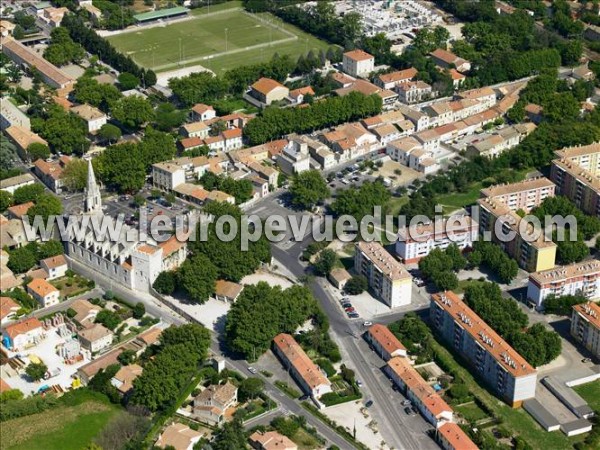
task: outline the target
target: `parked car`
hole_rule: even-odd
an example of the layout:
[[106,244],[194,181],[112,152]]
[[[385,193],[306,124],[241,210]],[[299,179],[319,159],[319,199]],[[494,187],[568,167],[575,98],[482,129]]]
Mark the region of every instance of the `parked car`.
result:
[[373,401],[372,400],[368,400],[365,404],[365,407],[369,408],[370,407],[373,405]]
[[402,406],[410,406],[412,404],[410,400],[406,399],[407,400],[403,400],[401,403]]
[[355,308],[351,307],[347,307],[346,309],[345,307],[345,311],[351,313],[351,312],[355,312]]
[[249,366],[247,369],[250,373],[255,374],[257,373],[257,369],[252,366]]
[[373,325],[374,324],[370,321],[365,321],[363,324],[364,327],[369,327]]
[[592,361],[591,358],[584,358],[583,360],[582,358],[582,363],[588,363]]
[[345,308],[349,308],[353,306],[352,305],[350,302],[346,302],[341,305]]
[[404,408],[404,412],[408,415],[412,415],[411,412],[412,414],[412,409],[408,406]]
[[356,312],[352,312],[347,315],[351,318],[358,318],[361,316]]
[[358,380],[356,380],[356,384],[359,388],[363,386],[363,385],[362,381]]

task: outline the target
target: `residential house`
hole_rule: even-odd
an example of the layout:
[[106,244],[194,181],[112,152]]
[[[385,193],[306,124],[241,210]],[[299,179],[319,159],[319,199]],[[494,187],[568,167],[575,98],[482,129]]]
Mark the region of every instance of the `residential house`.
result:
[[338,161],[342,162],[357,158],[357,157],[366,155],[379,148],[380,148],[379,142],[376,136],[367,130],[359,123],[349,123],[338,127],[333,131],[322,135],[322,139],[338,154]]
[[82,347],[93,354],[100,352],[111,345],[115,334],[109,329],[99,323],[95,323],[86,328],[77,332]]
[[83,385],[87,385],[92,378],[101,370],[104,370],[108,367],[115,364],[119,364],[118,357],[123,352],[123,348],[119,347],[80,367],[76,372],[77,378],[81,381]]
[[524,108],[525,114],[528,119],[535,124],[539,124],[543,117],[543,107],[539,105],[532,103],[528,103]]
[[209,136],[210,128],[204,121],[198,121],[200,122],[195,122],[182,125],[179,131],[181,135],[190,138],[205,138]]
[[418,73],[417,69],[411,67],[411,68],[380,75],[375,78],[375,84],[383,89],[393,90],[400,84],[412,81],[417,74]]
[[424,112],[430,117],[429,122],[430,126],[435,127],[451,123],[455,120],[454,115],[454,111],[449,102],[438,102],[424,107],[422,110]]
[[278,181],[279,173],[276,169],[271,166],[266,165],[253,161],[246,164],[249,169],[256,173],[260,177],[266,180],[271,187],[277,187]]
[[30,156],[27,151],[30,145],[34,143],[39,143],[47,146],[48,145],[47,141],[42,138],[37,134],[19,126],[14,125],[5,129],[4,132],[11,142],[14,143],[17,148],[18,155],[24,160],[29,160]]
[[12,298],[5,296],[0,296],[0,322],[2,326],[6,325],[9,322],[16,318],[18,312],[21,307]]
[[54,192],[58,194],[62,192],[64,185],[64,181],[62,177],[62,174],[65,167],[71,160],[70,156],[63,155],[57,160],[52,160],[49,162],[45,160],[39,159],[34,162],[34,171],[36,174],[46,186]]
[[372,129],[371,132],[378,138],[379,142],[382,147],[386,147],[389,143],[398,139],[401,137],[401,132],[394,125],[390,124],[384,124],[379,126]]
[[436,435],[436,439],[440,445],[445,450],[479,450],[478,446],[472,442],[468,435],[464,432],[460,426],[452,422],[446,422],[438,428]]
[[7,214],[10,219],[21,219],[26,216],[29,209],[35,205],[32,201],[21,204],[12,206],[7,209]]
[[69,309],[73,310],[76,314],[71,318],[80,325],[87,328],[92,326],[98,313],[102,310],[102,308],[89,302],[88,300],[84,299],[76,299],[69,307]]
[[270,193],[268,181],[264,179],[257,175],[249,177],[252,183],[254,195],[253,198],[258,199],[266,197]]
[[233,282],[225,280],[217,280],[215,284],[215,298],[226,303],[234,303],[237,299],[241,293],[244,288],[244,286],[240,284]]
[[124,396],[128,394],[132,391],[133,387],[133,381],[142,374],[143,368],[137,364],[130,364],[120,368],[110,381],[112,385],[116,388],[119,393]]
[[342,290],[345,286],[348,281],[352,278],[351,274],[344,268],[334,268],[329,273],[328,277],[331,283],[338,289]]
[[420,142],[423,147],[425,151],[435,152],[439,147],[440,142],[440,138],[438,134],[435,130],[425,130],[414,134],[415,139]]
[[583,65],[572,69],[571,71],[571,75],[574,79],[578,80],[591,81],[595,78],[595,76],[594,72],[587,67],[587,65]]
[[452,68],[448,71],[452,80],[454,89],[459,89],[462,85],[467,77],[459,72],[454,68]]
[[212,201],[226,203],[235,204],[235,199],[236,198],[231,195],[221,191],[217,190],[214,190],[209,192],[207,197],[206,200],[208,202]]
[[155,443],[156,447],[164,448],[171,447],[177,450],[193,450],[195,445],[199,442],[203,434],[190,428],[186,425],[179,423],[173,423],[165,428]]
[[375,63],[375,57],[360,49],[356,49],[343,54],[343,71],[347,74],[353,77],[365,77],[374,71]]
[[88,132],[93,134],[99,130],[102,126],[106,124],[108,119],[107,115],[98,109],[92,106],[87,104],[83,104],[71,108],[71,112],[77,115],[81,118],[86,122],[88,128]]
[[422,81],[418,80],[416,81],[411,81],[397,86],[398,99],[403,103],[408,104],[418,103],[429,99],[434,96],[432,86]]
[[43,339],[45,338],[45,332],[42,324],[35,316],[9,325],[5,327],[2,333],[3,337],[3,343],[6,348],[14,352],[18,352],[36,345]]
[[34,184],[36,179],[29,173],[25,173],[23,174],[1,180],[0,181],[0,190],[6,191],[12,194],[19,188],[24,186]]
[[51,257],[47,258],[40,261],[40,266],[47,272],[48,276],[47,280],[49,281],[58,278],[65,276],[68,269],[67,261],[64,255],[58,255]]
[[46,7],[43,11],[42,19],[52,28],[56,28],[60,26],[63,18],[65,14],[69,12],[69,9],[65,7]]
[[16,219],[6,220],[5,216],[0,216],[1,225],[0,228],[0,244],[1,248],[11,249],[20,247],[29,243],[29,241],[25,232],[23,222],[21,219]]
[[358,79],[349,85],[335,90],[336,95],[343,97],[355,91],[367,96],[376,94],[376,95],[380,96],[384,105],[392,105],[397,100],[398,96],[396,92],[386,89],[382,89],[374,84],[366,80]]
[[237,398],[238,388],[228,381],[224,384],[220,385],[211,385],[202,391],[193,401],[192,414],[197,420],[213,425],[220,425],[224,420],[226,411],[237,404]]
[[201,122],[209,120],[217,117],[214,109],[212,106],[200,103],[193,106],[191,110],[191,114],[192,120],[197,121],[201,121]]
[[30,118],[14,104],[9,97],[0,98],[0,129],[3,130],[11,126],[18,126],[26,130],[31,130]]
[[266,432],[256,431],[249,437],[250,445],[257,450],[297,450],[298,446],[291,440],[287,436],[283,435],[276,431],[268,431]]
[[249,93],[250,97],[256,99],[262,107],[269,105],[274,102],[283,100],[289,97],[289,89],[277,81],[272,79],[263,77],[261,78],[251,86]]
[[304,141],[297,137],[293,137],[283,149],[282,153],[277,158],[277,163],[283,172],[289,175],[303,172],[310,169],[310,158],[308,150],[308,144]]
[[338,87],[343,88],[350,87],[355,81],[356,83],[356,78],[352,77],[341,72],[335,72],[332,74],[332,78]]
[[59,303],[60,291],[44,279],[36,278],[31,281],[27,286],[27,291],[41,306],[43,308],[55,305]]
[[429,121],[429,116],[415,109],[413,109],[407,106],[401,105],[397,110],[402,113],[405,118],[413,123],[417,132],[427,129],[430,126]]
[[412,152],[419,149],[422,150],[423,148],[420,142],[411,136],[407,136],[390,143],[386,146],[386,154],[390,156],[392,160],[396,161],[406,166],[410,166],[410,160],[409,158]]
[[234,129],[229,129],[222,132],[221,135],[224,139],[224,151],[227,152],[234,150],[239,149],[243,147],[242,133],[242,129],[238,128],[232,128]]
[[[22,284],[16,278],[13,273],[11,269],[7,267],[9,256],[7,252],[3,248],[0,252],[0,285],[3,291],[7,292]],[[0,245],[2,248],[7,247],[6,243],[4,226],[8,221],[4,222],[2,218],[4,216],[0,216]]]
[[387,374],[395,385],[406,395],[407,399],[411,401],[413,406],[422,414],[425,419],[437,429],[446,423],[453,421],[453,410],[434,390],[422,377],[414,368],[410,359],[405,357],[395,356],[388,361],[384,369]]
[[290,373],[305,393],[317,399],[325,393],[332,392],[331,383],[321,371],[317,365],[312,361],[291,335],[282,333],[273,338],[273,352],[279,357],[287,371]]
[[496,95],[495,90],[489,87],[484,87],[461,92],[456,95],[456,98],[464,100],[470,99],[471,100],[477,100],[481,104],[483,108],[489,108],[493,107],[496,103]]
[[448,69],[455,68],[458,72],[462,73],[467,72],[471,69],[471,63],[465,59],[461,58],[450,52],[439,48],[430,53],[430,55],[436,65],[443,68]]
[[392,358],[397,356],[406,357],[407,355],[407,350],[386,325],[378,324],[373,324],[365,333],[365,339],[378,354],[386,361],[388,361]]
[[298,105],[302,104],[307,96],[315,97],[315,92],[311,86],[307,86],[290,91],[289,96],[292,103]]

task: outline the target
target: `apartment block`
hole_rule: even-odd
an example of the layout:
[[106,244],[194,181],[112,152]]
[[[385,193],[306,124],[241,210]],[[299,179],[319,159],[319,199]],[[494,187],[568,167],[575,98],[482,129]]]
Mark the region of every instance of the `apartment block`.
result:
[[468,216],[455,216],[444,220],[402,229],[398,233],[398,239],[395,245],[395,251],[405,264],[410,264],[415,263],[426,256],[434,249],[438,248],[443,250],[452,244],[456,244],[459,249],[463,250],[472,247],[473,243],[477,238],[478,232],[478,224]]
[[433,389],[412,366],[410,359],[396,356],[389,360],[384,370],[391,379],[405,394],[408,399],[412,402],[414,407],[423,415],[426,420],[437,428],[453,420],[453,410]]
[[406,357],[407,353],[406,349],[393,333],[389,330],[387,326],[380,324],[374,324],[369,328],[365,334],[365,339],[378,354],[386,361],[387,361],[396,356]]
[[536,235],[530,224],[526,228],[527,232],[522,234],[520,229],[521,217],[502,202],[488,198],[478,200],[479,210],[479,233],[485,237],[489,233],[493,242],[497,243],[511,258],[515,259],[521,268],[530,272],[536,272],[550,269],[554,267],[557,247],[555,243],[546,239],[542,230],[538,230],[539,236],[535,239]]
[[573,201],[583,212],[600,217],[600,180],[597,176],[600,172],[600,162],[598,156],[600,152],[600,142],[589,145],[562,149],[555,153],[560,159],[553,160],[551,170],[551,179],[557,186],[557,192]]
[[357,242],[356,247],[354,265],[354,269],[357,273],[365,276],[369,282],[369,288],[387,305],[392,308],[410,304],[412,295],[412,277],[402,265],[377,242]]
[[556,185],[544,177],[539,177],[525,180],[520,182],[507,184],[495,185],[481,190],[480,194],[481,198],[488,198],[494,201],[501,202],[507,206],[512,211],[522,210],[528,212],[535,207],[539,206],[545,198],[555,196]]
[[597,357],[600,357],[600,305],[593,302],[589,302],[584,304],[574,305],[571,320],[571,335],[580,343]]
[[530,274],[527,293],[527,298],[534,303],[538,309],[543,309],[543,302],[550,295],[560,296],[580,294],[591,300],[600,298],[600,262],[596,260],[588,260],[566,266],[558,267],[548,270]]
[[454,293],[450,291],[432,295],[431,300],[430,315],[432,324],[445,341],[449,344],[470,364],[478,379],[482,379],[493,389],[495,393],[513,407],[521,406],[522,401],[535,397],[537,374],[536,370],[473,311]]
[[321,371],[317,365],[312,361],[291,335],[282,333],[273,338],[273,351],[282,362],[284,366],[294,378],[304,392],[317,399],[325,393],[332,392],[331,383]]

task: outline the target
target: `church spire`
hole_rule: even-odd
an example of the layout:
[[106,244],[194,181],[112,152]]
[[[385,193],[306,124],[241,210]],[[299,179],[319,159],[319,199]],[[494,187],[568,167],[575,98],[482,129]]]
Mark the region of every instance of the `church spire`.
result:
[[97,212],[101,210],[101,196],[99,187],[96,181],[91,159],[88,159],[88,167],[87,186],[85,190],[84,203],[84,212],[88,213],[92,213]]

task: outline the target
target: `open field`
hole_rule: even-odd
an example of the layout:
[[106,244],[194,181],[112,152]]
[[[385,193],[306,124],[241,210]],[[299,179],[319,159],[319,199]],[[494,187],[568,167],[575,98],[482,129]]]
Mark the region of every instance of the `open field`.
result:
[[595,381],[584,385],[576,386],[574,389],[580,396],[586,400],[591,408],[598,413],[600,413],[600,381]]
[[159,72],[194,65],[201,65],[217,73],[242,65],[246,65],[269,60],[276,53],[289,54],[295,59],[300,55],[312,50],[316,52],[329,47],[327,43],[307,34],[296,28],[283,23],[277,18],[268,14],[253,15],[245,12],[240,8],[240,2],[230,2],[209,8],[200,8],[193,10],[188,19],[155,24],[108,37],[108,39],[119,51],[132,57],[136,63]]
[[74,406],[59,406],[41,413],[12,420],[3,423],[0,449],[23,450],[80,450],[88,445],[93,440],[112,417],[119,413],[119,409],[113,405],[94,400]]

